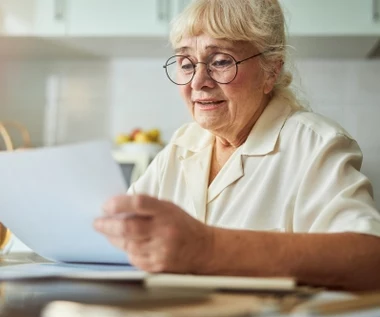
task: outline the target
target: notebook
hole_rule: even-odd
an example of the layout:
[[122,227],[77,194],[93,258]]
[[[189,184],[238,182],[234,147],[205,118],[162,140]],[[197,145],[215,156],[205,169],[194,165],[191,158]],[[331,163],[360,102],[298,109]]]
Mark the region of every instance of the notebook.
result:
[[152,274],[142,271],[135,267],[126,265],[108,265],[86,264],[43,263],[31,263],[25,264],[11,265],[0,267],[0,281],[20,280],[27,279],[62,278],[78,280],[105,281],[141,281],[149,288],[165,287],[170,288],[239,290],[286,291],[296,289],[296,282],[293,278],[287,277],[280,278],[278,277],[243,277],[181,274]]

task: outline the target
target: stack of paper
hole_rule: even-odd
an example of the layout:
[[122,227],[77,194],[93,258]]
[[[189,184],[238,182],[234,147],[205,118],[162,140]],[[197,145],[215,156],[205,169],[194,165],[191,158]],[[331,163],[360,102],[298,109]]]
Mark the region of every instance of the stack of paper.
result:
[[44,263],[38,264],[34,263],[30,264],[7,266],[0,268],[0,281],[37,278],[64,278],[86,280],[96,280],[109,281],[114,280],[119,281],[123,280],[134,281],[138,280],[143,281],[146,286],[150,288],[158,287],[177,288],[215,289],[254,290],[266,290],[287,291],[294,290],[296,286],[294,279],[290,278],[271,278],[249,277],[215,276],[188,275],[178,274],[152,274],[139,270],[133,266],[121,265],[97,265],[50,263]]

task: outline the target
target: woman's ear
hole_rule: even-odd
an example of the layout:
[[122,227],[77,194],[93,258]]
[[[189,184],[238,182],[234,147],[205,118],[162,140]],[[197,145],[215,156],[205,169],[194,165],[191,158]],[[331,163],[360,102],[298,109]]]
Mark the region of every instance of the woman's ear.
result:
[[268,72],[266,77],[266,81],[264,85],[264,94],[270,94],[273,89],[279,75],[282,70],[284,64],[282,60],[277,60],[273,65],[273,67],[270,72]]

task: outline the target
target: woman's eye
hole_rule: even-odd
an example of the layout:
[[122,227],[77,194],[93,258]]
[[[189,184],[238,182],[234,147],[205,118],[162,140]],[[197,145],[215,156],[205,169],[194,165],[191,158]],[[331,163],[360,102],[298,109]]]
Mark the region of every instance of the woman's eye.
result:
[[185,63],[187,64],[182,64],[181,69],[186,71],[190,71],[194,69],[194,66],[190,63]]
[[220,59],[222,60],[217,60],[213,61],[211,66],[214,67],[228,67],[232,65],[232,61],[227,59]]

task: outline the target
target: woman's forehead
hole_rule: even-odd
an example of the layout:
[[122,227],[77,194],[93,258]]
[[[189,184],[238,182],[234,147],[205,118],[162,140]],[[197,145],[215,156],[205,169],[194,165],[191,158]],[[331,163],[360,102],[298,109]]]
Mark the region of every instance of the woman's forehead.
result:
[[220,50],[230,52],[241,52],[247,49],[252,49],[252,45],[250,43],[241,41],[234,41],[226,39],[217,39],[207,35],[203,34],[198,36],[187,36],[182,38],[177,44],[175,48],[175,53],[184,53],[207,52],[211,52]]

